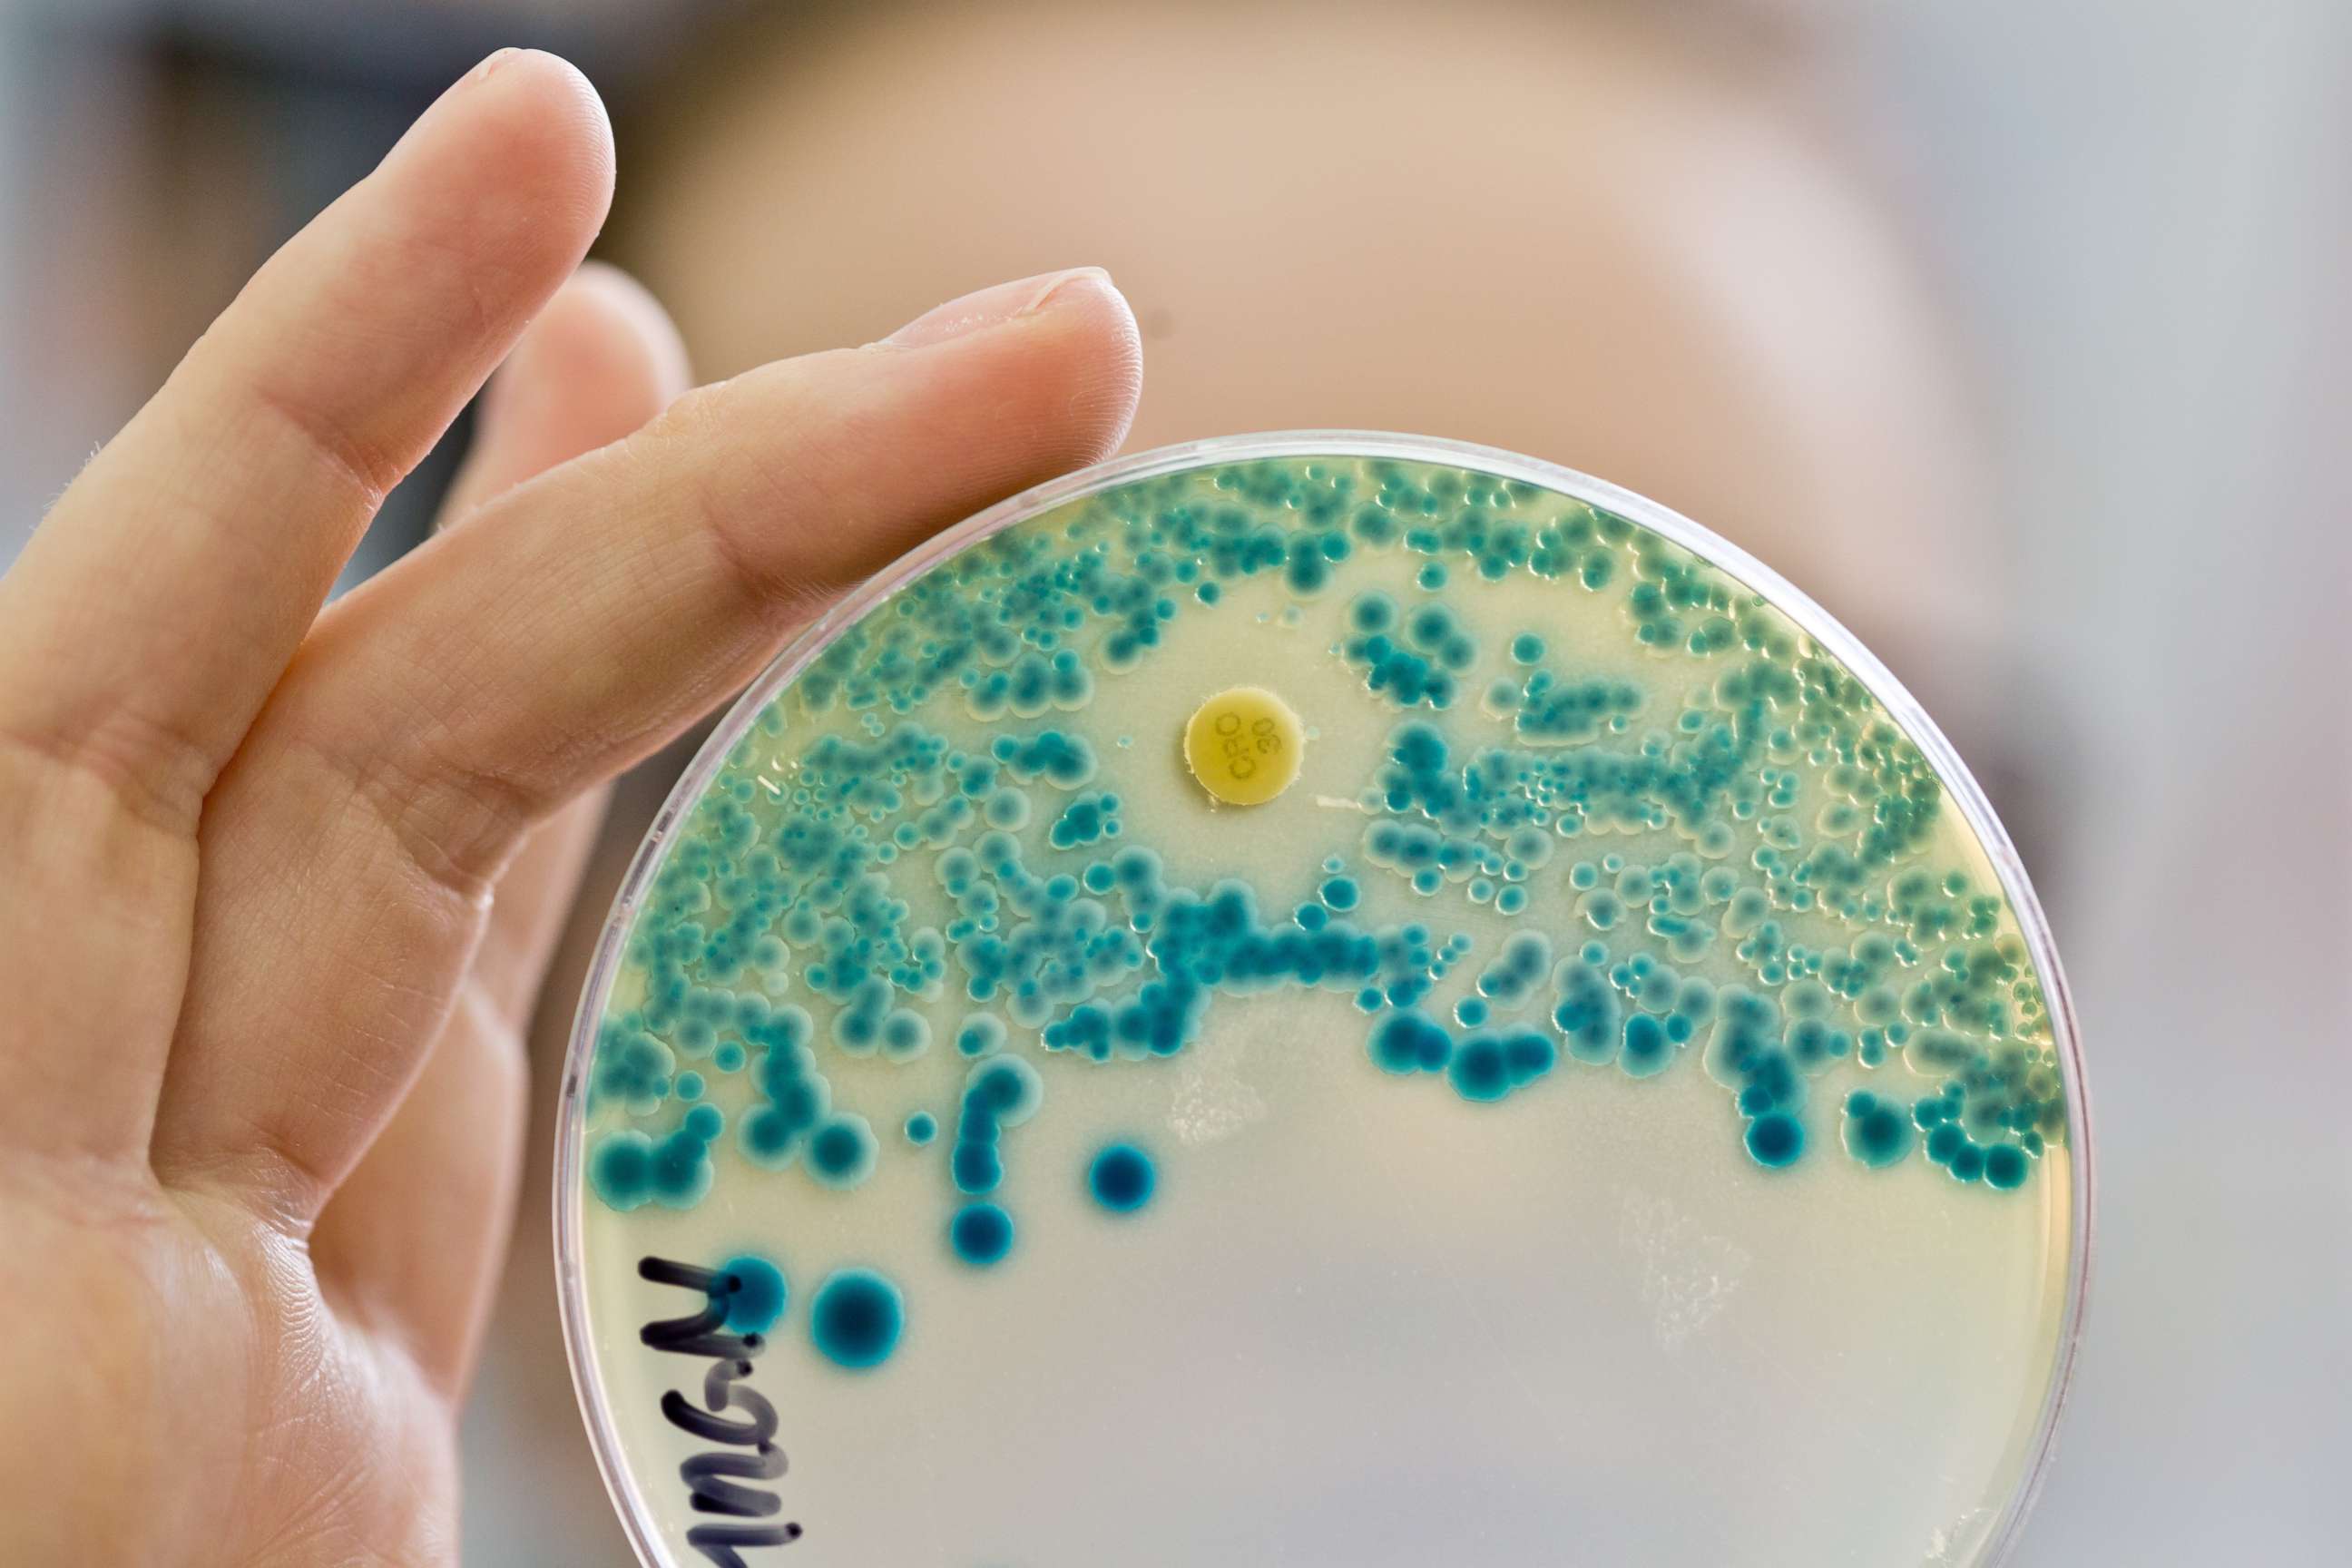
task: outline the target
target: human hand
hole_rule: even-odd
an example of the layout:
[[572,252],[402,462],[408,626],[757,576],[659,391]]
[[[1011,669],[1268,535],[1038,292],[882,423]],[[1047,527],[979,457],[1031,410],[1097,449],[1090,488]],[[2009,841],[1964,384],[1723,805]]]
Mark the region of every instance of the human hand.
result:
[[[730,694],[826,599],[940,524],[1117,446],[1136,398],[1140,355],[1128,307],[1098,273],[1026,280],[945,305],[880,344],[774,364],[679,398],[684,362],[659,309],[616,273],[574,270],[607,208],[614,160],[603,109],[575,71],[547,56],[496,55],[438,101],[372,175],[288,243],[58,502],[0,590],[0,1562],[145,1564],[443,1563],[456,1559],[456,1418],[504,1242],[523,1121],[520,1034],[594,819],[586,793]],[[321,601],[376,506],[503,359],[441,534],[322,613]]]

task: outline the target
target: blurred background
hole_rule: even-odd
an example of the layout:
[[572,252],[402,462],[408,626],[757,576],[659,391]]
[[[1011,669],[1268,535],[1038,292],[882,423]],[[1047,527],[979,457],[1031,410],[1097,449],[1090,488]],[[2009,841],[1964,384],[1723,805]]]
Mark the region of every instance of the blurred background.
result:
[[[554,47],[586,68],[614,109],[621,188],[602,250],[666,298],[705,377],[803,349],[872,339],[939,299],[999,278],[1085,261],[1108,265],[1138,306],[1150,371],[1136,446],[1254,428],[1339,425],[1414,429],[1520,448],[1643,490],[1748,545],[1855,626],[1952,731],[2020,841],[2069,959],[2091,1064],[2101,1205],[2091,1311],[2072,1409],[2021,1563],[2341,1563],[2352,1435],[2352,9],[2335,0],[1733,0],[1563,4],[722,4],[679,0],[0,0],[0,563],[264,256],[373,163],[449,79],[500,44]],[[565,1382],[550,1277],[543,1113],[505,1303],[467,1426],[470,1563],[625,1564]],[[589,940],[681,750],[627,780],[536,1035],[551,1084]],[[354,579],[416,542],[466,432],[462,423],[370,534]]]

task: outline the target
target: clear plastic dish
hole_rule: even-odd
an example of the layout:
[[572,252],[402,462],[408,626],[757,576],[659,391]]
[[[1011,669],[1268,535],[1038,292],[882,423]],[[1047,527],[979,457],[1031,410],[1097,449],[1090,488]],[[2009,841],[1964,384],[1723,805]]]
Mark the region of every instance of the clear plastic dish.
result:
[[1120,459],[1013,497],[912,552],[799,637],[737,704],[677,784],[633,863],[598,947],[569,1051],[556,1154],[557,1264],[567,1349],[599,1465],[645,1563],[885,1564],[1997,1563],[2009,1552],[2046,1465],[2079,1331],[2091,1242],[2092,1151],[2074,1024],[2048,927],[2006,835],[1941,733],[1853,637],[1767,568],[1683,517],[1586,476],[1488,448],[1400,435],[1308,431],[1203,441]]

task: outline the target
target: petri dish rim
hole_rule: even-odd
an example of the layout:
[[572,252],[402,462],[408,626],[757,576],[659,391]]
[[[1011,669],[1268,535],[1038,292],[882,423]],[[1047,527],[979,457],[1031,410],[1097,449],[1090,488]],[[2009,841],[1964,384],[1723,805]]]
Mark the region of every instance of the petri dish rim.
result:
[[587,1072],[622,943],[677,827],[764,707],[845,630],[931,566],[998,532],[1058,506],[1136,481],[1202,467],[1263,458],[1381,458],[1443,465],[1534,485],[1612,511],[1669,540],[1764,597],[1845,666],[1927,757],[1994,868],[2043,985],[2054,1047],[2062,1057],[2070,1140],[2068,1264],[2058,1343],[2024,1471],[1986,1540],[1977,1568],[1997,1568],[2011,1556],[2054,1456],[2057,1430],[2071,1388],[2086,1304],[2095,1234],[2095,1156],[2077,1020],[2051,928],[2014,846],[1952,744],[1893,672],[1823,607],[1748,552],[1667,506],[1576,469],[1496,447],[1444,437],[1353,429],[1296,429],[1202,438],[1118,457],[1015,493],[933,536],[865,581],[793,637],[735,701],[674,784],[632,858],[596,942],[568,1042],[560,1088],[552,1194],[558,1304],[567,1363],[598,1468],[636,1556],[650,1568],[676,1568],[646,1523],[652,1513],[623,1460],[587,1320],[582,1258],[584,1189],[581,1177]]

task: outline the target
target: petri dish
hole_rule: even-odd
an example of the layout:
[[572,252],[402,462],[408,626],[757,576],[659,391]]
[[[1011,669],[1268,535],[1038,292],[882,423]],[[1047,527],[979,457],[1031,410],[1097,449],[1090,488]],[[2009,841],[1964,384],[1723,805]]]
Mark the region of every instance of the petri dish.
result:
[[2092,1226],[2088,1123],[2074,1020],[2046,924],[2010,843],[1951,748],[1886,670],[1810,600],[1705,529],[1620,489],[1525,457],[1419,437],[1317,431],[1206,441],[1124,458],[1013,498],[928,543],[832,610],[749,689],[681,780],[627,875],[591,972],[570,1052],[557,1152],[558,1266],[567,1344],[594,1450],[646,1563],[1083,1564],[1991,1563],[2011,1545],[2051,1448],[2080,1323]]

